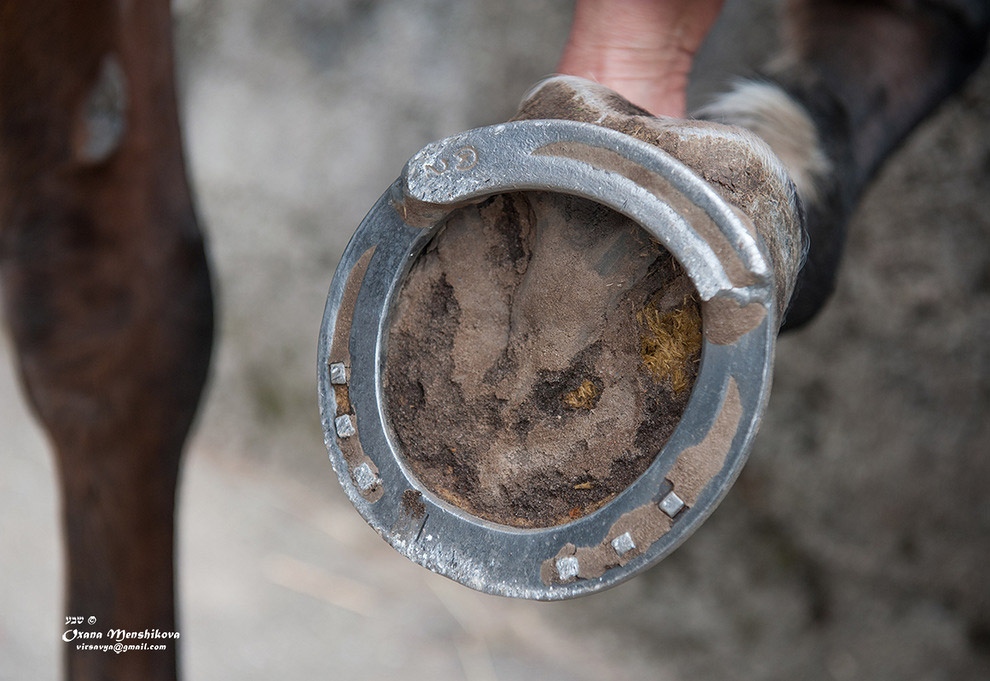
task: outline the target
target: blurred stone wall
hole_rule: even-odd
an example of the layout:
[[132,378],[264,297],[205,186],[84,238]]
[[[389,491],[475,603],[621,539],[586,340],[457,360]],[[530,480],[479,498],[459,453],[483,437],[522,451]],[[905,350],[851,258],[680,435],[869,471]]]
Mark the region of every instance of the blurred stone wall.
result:
[[203,435],[212,447],[256,457],[290,456],[304,462],[324,459],[315,399],[315,346],[327,289],[340,254],[365,213],[398,174],[406,160],[428,141],[509,117],[530,83],[552,72],[569,24],[568,2],[546,0],[502,2],[311,0],[183,0],[176,7],[182,105],[190,164],[216,268],[221,300],[221,340]]

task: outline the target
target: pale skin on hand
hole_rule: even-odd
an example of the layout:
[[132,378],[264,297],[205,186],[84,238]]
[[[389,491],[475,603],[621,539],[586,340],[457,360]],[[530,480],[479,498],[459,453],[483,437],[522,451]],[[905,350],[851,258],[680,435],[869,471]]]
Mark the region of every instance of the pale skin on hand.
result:
[[723,0],[578,0],[570,35],[558,68],[560,74],[584,77],[611,88],[633,103],[659,116],[686,117],[685,91],[694,56],[721,10]]

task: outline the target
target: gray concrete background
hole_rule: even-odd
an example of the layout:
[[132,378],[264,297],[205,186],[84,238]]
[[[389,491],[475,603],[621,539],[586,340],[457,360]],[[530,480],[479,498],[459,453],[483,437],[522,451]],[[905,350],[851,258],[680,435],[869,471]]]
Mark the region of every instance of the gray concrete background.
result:
[[[671,558],[641,577],[603,594],[560,604],[517,602],[477,594],[413,565],[387,547],[348,506],[326,461],[315,403],[315,341],[329,280],[348,236],[409,155],[435,138],[509,117],[526,88],[553,69],[568,27],[570,3],[559,0],[493,2],[443,0],[180,0],[175,7],[182,101],[191,169],[210,242],[221,301],[220,337],[209,393],[187,459],[180,499],[181,660],[188,679],[674,679],[989,679],[990,671],[990,203],[990,68],[984,67],[966,90],[920,130],[883,172],[856,215],[836,297],[815,324],[780,341],[771,404],[750,460],[732,493],[705,526]],[[43,439],[16,394],[8,346],[0,347],[0,679],[55,679],[64,615],[59,596],[61,573],[52,464]],[[758,62],[774,44],[770,3],[731,2],[699,62],[691,95],[695,102]]]

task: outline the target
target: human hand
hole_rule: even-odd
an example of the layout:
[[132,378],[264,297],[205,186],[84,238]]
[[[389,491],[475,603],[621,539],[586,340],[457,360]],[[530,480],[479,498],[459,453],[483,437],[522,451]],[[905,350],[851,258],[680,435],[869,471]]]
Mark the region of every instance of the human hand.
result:
[[723,0],[578,0],[570,35],[558,68],[559,74],[580,76],[597,82],[616,91],[631,102],[655,114],[682,118],[686,115],[685,92],[694,56],[721,10]]

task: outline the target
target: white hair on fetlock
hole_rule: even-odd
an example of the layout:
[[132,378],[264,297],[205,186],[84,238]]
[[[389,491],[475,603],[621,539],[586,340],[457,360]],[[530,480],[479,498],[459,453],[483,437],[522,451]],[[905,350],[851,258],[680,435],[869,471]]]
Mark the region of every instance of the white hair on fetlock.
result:
[[615,113],[615,103],[609,100],[619,95],[609,88],[594,81],[582,77],[567,75],[554,75],[543,79],[537,83],[525,94],[520,105],[520,109],[544,88],[557,84],[562,84],[568,87],[574,95],[580,98],[588,109],[600,113],[595,123],[600,123],[610,114]]
[[520,103],[520,109],[543,88],[553,82],[560,80],[565,80],[570,77],[556,74],[545,77],[536,82],[523,96]]
[[784,165],[804,204],[813,204],[819,199],[823,182],[832,171],[831,164],[821,145],[820,139],[812,119],[806,110],[780,87],[772,83],[756,81],[740,81],[735,84],[732,90],[721,95],[714,101],[695,113],[699,117],[746,128],[764,140]]

